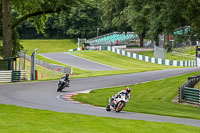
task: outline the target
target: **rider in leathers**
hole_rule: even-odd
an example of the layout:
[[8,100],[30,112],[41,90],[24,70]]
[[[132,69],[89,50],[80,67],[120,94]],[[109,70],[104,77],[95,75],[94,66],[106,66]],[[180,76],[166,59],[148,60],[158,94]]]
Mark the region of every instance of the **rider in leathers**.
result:
[[[60,84],[62,81],[63,80],[68,81],[68,83],[70,82],[69,78],[69,74],[65,74],[67,75],[62,76],[60,80],[59,81]],[[69,87],[69,85],[70,84],[66,84],[66,87]]]
[[[127,102],[129,102],[129,99],[130,99],[130,92],[131,92],[131,90],[130,87],[127,87],[126,90],[123,90],[112,96],[112,99],[111,100],[112,102],[111,103],[114,104],[114,102],[113,101],[115,98],[117,98],[123,94],[125,94],[126,97],[126,101],[125,102],[127,103]],[[114,108],[116,108],[115,106]],[[116,105],[115,105],[116,106]]]

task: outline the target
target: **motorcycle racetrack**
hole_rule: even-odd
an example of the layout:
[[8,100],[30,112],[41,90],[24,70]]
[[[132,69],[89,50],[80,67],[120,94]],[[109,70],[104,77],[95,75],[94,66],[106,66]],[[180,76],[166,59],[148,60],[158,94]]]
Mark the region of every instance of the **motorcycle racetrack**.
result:
[[108,117],[128,119],[161,122],[167,122],[181,124],[189,125],[193,126],[200,127],[200,120],[189,119],[164,116],[146,114],[138,113],[126,112],[122,111],[121,113],[117,113],[113,111],[109,112],[105,111],[105,108],[101,108],[85,104],[80,104],[82,103],[71,101],[70,96],[78,93],[87,92],[91,90],[109,87],[118,86],[129,85],[161,79],[170,77],[189,73],[197,71],[200,71],[200,68],[184,68],[182,69],[172,69],[146,72],[127,74],[95,77],[72,79],[70,83],[70,87],[66,89],[62,92],[56,92],[57,86],[58,81],[50,81],[32,82],[4,84],[0,84],[0,103],[11,105],[15,105],[19,106],[32,108],[49,110],[59,112],[73,113],[91,115]]
[[42,56],[48,58],[52,60],[55,60],[64,64],[78,68],[83,70],[94,71],[100,71],[117,70],[121,70],[121,69],[106,65],[102,64],[89,60],[73,55],[69,53],[65,53],[67,52],[63,53],[47,53],[39,54]]

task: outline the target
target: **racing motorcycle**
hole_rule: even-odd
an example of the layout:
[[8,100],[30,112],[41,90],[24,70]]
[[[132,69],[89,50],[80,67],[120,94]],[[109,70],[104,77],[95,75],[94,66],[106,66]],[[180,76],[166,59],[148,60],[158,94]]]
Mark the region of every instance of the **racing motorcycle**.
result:
[[122,95],[119,95],[115,98],[111,98],[113,99],[109,98],[109,103],[106,107],[106,111],[110,111],[113,110],[117,112],[119,112],[124,108],[122,107],[126,107],[125,106],[128,101],[127,99],[129,98],[124,94],[120,94]]
[[57,92],[61,92],[65,87],[69,87],[69,84],[70,80],[60,79],[58,85],[58,87]]

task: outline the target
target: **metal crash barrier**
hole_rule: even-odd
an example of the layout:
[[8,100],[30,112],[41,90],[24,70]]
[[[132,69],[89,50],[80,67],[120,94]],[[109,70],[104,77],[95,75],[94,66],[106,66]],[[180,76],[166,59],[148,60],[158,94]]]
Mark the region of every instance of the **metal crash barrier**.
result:
[[195,75],[197,76],[189,77],[187,82],[186,82],[180,87],[179,88],[179,93],[178,100],[179,98],[179,103],[183,102],[191,104],[195,104],[200,106],[200,89],[197,89],[193,87],[200,81],[200,75]]

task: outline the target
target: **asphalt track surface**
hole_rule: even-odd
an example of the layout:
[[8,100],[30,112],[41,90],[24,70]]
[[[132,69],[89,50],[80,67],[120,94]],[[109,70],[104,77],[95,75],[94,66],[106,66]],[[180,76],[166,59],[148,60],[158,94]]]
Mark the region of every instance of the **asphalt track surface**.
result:
[[134,84],[156,80],[184,74],[196,71],[200,71],[200,68],[186,68],[182,69],[177,69],[156,71],[128,74],[107,76],[72,79],[70,83],[70,87],[63,92],[56,92],[57,86],[57,81],[30,82],[11,84],[0,84],[0,103],[11,105],[14,105],[38,109],[49,110],[59,112],[74,113],[90,115],[109,117],[118,118],[129,119],[150,121],[161,122],[167,122],[195,126],[200,127],[200,120],[188,119],[172,117],[146,114],[139,113],[123,112],[117,113],[113,111],[108,112],[103,108],[99,108],[82,104],[77,104],[73,102],[69,101],[65,101],[58,99],[59,95],[71,93],[79,91],[90,90],[108,87],[125,85]]
[[69,53],[43,53],[38,55],[41,55],[47,58],[60,62],[64,64],[78,68],[83,70],[94,71],[100,71],[117,70],[121,70],[118,68],[113,67],[106,65],[102,64],[89,60],[73,55]]

